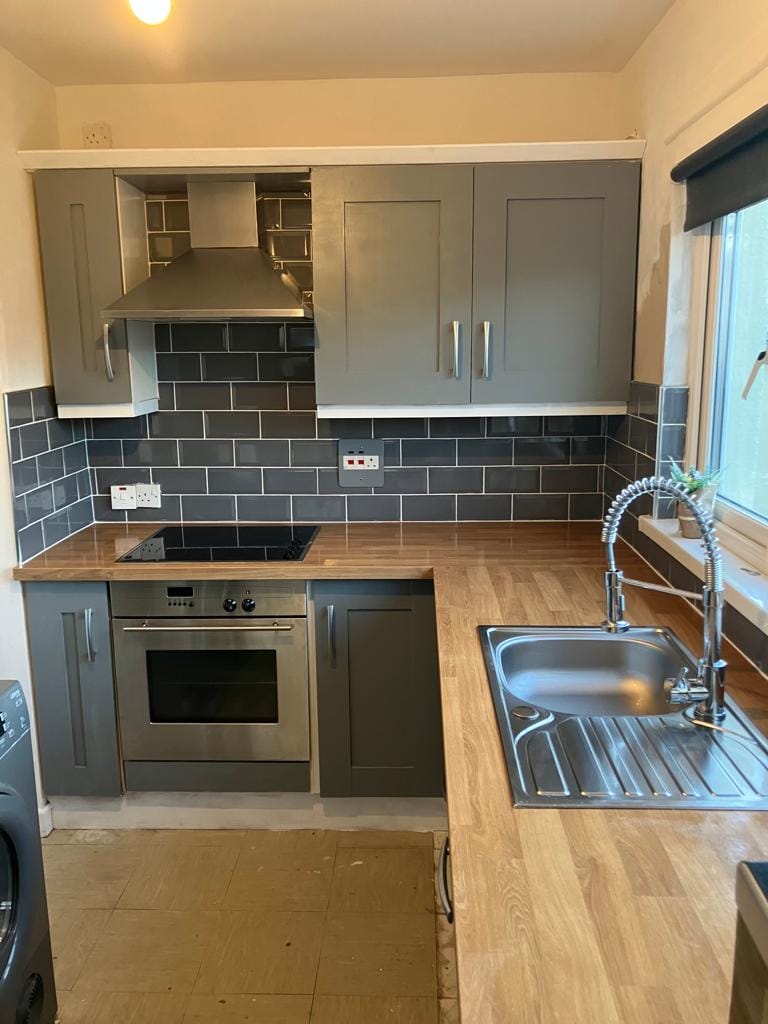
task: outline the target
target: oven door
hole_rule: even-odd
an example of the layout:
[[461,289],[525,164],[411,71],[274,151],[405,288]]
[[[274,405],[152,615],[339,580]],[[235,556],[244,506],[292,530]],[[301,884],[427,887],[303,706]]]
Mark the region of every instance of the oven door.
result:
[[126,760],[215,761],[309,761],[307,619],[285,617],[275,621],[250,619],[231,623],[207,619],[113,620],[117,692],[123,754]]

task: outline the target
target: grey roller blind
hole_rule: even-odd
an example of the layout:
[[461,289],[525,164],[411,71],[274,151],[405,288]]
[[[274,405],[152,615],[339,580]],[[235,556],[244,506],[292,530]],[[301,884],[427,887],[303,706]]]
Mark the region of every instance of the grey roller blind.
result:
[[759,201],[768,198],[768,104],[725,132],[677,164],[671,171],[672,180],[687,185],[687,201],[685,229],[689,230]]

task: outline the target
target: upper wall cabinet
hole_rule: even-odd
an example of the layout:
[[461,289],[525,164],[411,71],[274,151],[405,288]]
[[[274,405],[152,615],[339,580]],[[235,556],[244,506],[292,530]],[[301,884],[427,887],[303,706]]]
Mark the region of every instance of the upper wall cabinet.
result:
[[466,166],[425,166],[316,169],[313,173],[317,401],[322,405],[515,405],[533,403],[625,403],[631,374],[640,164],[628,161],[585,162]]
[[317,332],[316,379],[319,403],[423,404],[463,404],[469,402],[469,337],[472,283],[472,167],[445,165],[329,168],[314,169],[312,179],[313,245],[315,316]]
[[633,336],[639,179],[639,164],[615,161],[478,166],[475,170],[473,308],[474,319],[472,401],[482,403],[625,402],[631,370]]
[[35,173],[35,186],[50,347],[58,414],[64,417],[97,416],[130,416],[158,409],[158,396],[152,323],[118,321],[104,322],[100,311],[123,294],[123,287],[116,182],[112,170],[88,169],[84,170],[43,170]]

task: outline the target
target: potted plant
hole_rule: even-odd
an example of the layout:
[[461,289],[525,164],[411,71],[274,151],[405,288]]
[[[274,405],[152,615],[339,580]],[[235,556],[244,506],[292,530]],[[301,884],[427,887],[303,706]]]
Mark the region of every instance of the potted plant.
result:
[[[713,504],[720,475],[720,471],[706,470],[699,470],[693,466],[686,470],[672,461],[670,475],[673,481],[683,485],[695,499],[711,511]],[[677,512],[681,536],[688,538],[699,538],[701,534],[695,519],[688,508],[682,503],[678,501]]]

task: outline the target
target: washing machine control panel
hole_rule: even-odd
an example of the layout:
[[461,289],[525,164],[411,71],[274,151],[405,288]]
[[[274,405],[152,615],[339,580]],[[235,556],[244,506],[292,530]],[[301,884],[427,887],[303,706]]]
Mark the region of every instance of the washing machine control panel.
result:
[[17,741],[30,730],[26,704],[21,687],[17,685],[5,690],[0,696],[0,760]]

